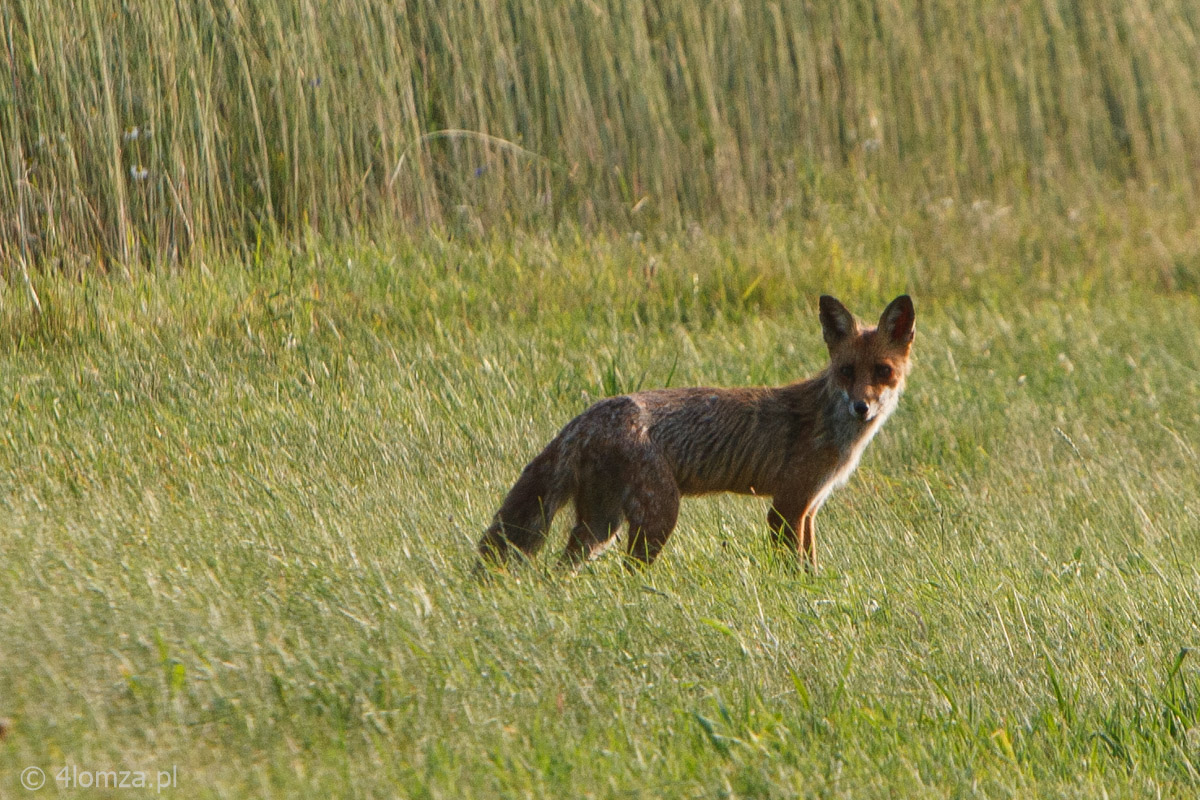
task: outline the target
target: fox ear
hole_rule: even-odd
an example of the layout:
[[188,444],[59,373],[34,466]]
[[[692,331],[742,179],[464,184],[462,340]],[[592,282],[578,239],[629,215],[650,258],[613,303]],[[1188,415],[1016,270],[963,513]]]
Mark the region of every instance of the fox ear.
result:
[[819,298],[820,319],[826,344],[832,348],[847,337],[857,333],[859,327],[853,316],[842,303],[831,296],[823,295]]
[[884,331],[891,341],[897,344],[908,344],[912,342],[915,334],[915,311],[911,298],[907,295],[901,295],[891,302],[884,311],[880,319],[879,330]]

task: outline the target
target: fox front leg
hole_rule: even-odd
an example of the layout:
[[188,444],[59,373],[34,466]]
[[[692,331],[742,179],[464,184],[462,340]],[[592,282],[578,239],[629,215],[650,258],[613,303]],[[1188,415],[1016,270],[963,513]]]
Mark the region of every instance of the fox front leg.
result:
[[815,543],[815,517],[817,512],[816,508],[811,508],[802,515],[801,526],[800,550],[803,555],[806,568],[811,572],[815,572],[817,567]]
[[802,557],[806,567],[810,572],[816,570],[815,531],[815,521],[816,509],[809,503],[790,502],[776,497],[768,513],[768,526],[773,541],[780,546]]

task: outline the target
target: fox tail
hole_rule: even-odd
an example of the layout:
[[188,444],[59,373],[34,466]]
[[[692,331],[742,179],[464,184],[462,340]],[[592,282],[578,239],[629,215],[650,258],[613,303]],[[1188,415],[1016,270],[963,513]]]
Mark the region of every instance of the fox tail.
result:
[[534,556],[543,544],[554,516],[570,497],[570,488],[562,439],[555,439],[525,467],[478,544],[478,551],[483,561],[495,565],[506,564],[517,551],[527,558]]

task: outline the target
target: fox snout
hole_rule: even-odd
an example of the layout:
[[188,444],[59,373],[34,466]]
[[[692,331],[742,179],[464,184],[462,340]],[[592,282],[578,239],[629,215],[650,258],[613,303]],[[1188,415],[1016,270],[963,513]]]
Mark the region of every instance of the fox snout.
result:
[[843,392],[846,412],[854,419],[860,422],[867,422],[874,418],[878,412],[880,405],[879,401],[860,396],[856,397],[849,392]]

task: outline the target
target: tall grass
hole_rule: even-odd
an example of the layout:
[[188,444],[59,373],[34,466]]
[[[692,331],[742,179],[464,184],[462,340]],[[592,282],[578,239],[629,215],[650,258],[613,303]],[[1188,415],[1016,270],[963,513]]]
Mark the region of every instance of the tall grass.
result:
[[263,240],[430,224],[451,227],[598,225],[683,226],[692,221],[736,222],[747,214],[774,217],[808,214],[813,196],[869,184],[905,201],[923,195],[977,197],[1077,192],[1110,182],[1169,189],[1186,206],[1195,202],[1200,149],[1200,14],[1187,2],[1043,0],[965,4],[943,0],[904,4],[867,0],[762,3],[619,0],[482,0],[460,3],[417,3],[392,0],[216,0],[132,4],[106,0],[12,0],[2,6],[6,73],[0,77],[0,263],[91,270],[148,261],[172,263],[257,248]]

